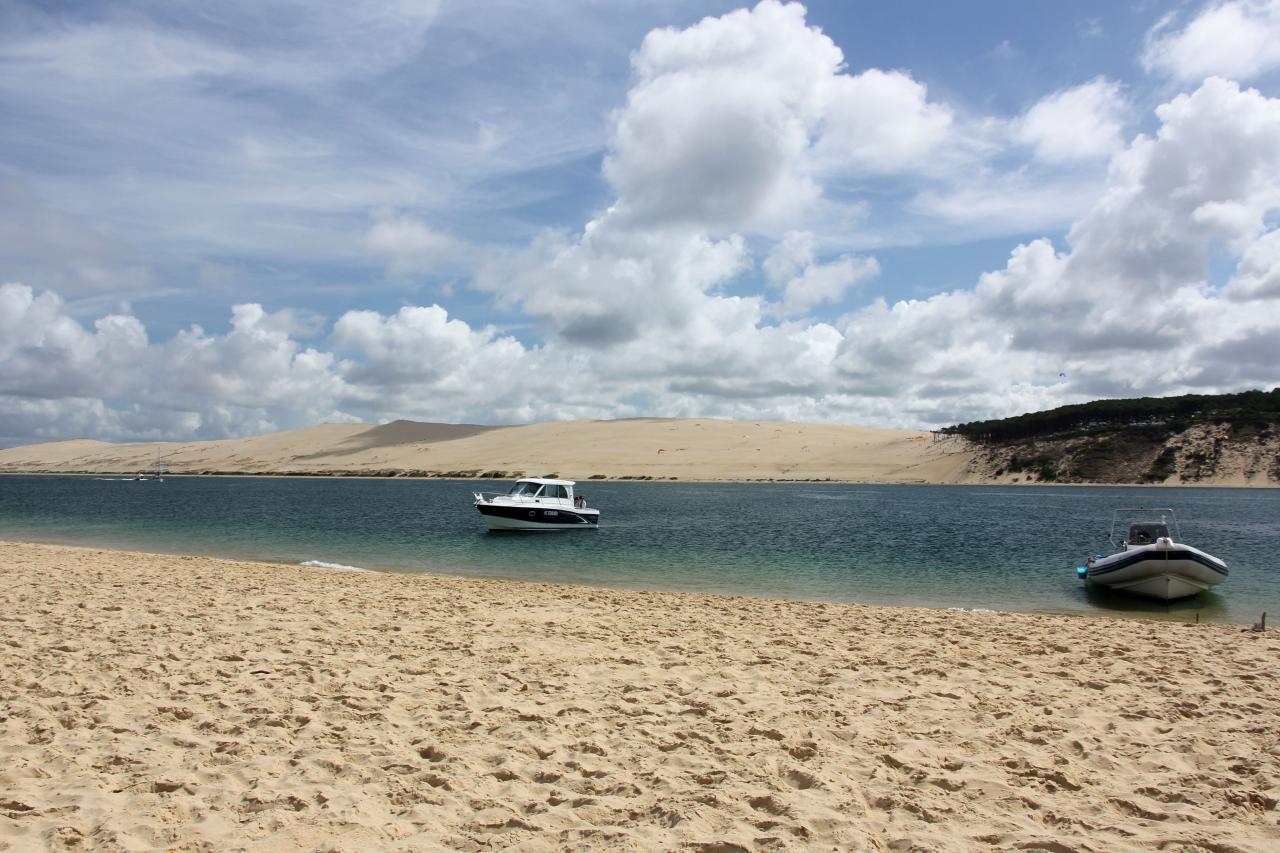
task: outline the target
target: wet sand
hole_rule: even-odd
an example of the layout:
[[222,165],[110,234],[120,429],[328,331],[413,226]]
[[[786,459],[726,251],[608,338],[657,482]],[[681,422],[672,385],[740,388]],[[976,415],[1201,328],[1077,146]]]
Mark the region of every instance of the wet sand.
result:
[[1232,626],[856,606],[332,570],[0,541],[0,850],[467,850],[848,849],[855,850],[1280,850],[1280,635]]

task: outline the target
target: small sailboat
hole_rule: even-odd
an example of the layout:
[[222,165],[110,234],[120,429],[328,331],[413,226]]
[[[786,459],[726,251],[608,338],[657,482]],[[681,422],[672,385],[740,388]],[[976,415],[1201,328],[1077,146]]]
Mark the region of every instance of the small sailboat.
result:
[[[1183,542],[1175,513],[1171,508],[1140,508],[1115,509],[1109,539],[1120,550],[1108,556],[1096,554],[1089,557],[1085,565],[1076,567],[1077,575],[1089,584],[1164,600],[1170,600],[1194,595],[1219,584],[1228,577],[1228,568],[1223,560]],[[1123,539],[1116,539],[1117,528],[1126,531]]]
[[587,507],[584,496],[574,494],[575,481],[544,478],[521,478],[506,494],[474,492],[474,505],[482,516],[488,530],[541,530],[598,529],[599,510]]
[[140,471],[131,479],[135,481],[152,481],[163,482],[165,473],[167,473],[167,465],[161,463],[158,452],[155,457],[151,471]]

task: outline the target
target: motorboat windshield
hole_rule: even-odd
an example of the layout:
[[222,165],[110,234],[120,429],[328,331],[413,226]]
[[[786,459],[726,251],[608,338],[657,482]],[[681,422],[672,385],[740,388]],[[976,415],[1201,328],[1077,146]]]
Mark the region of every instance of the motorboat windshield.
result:
[[526,481],[519,481],[509,490],[508,495],[513,496],[534,496],[542,489],[542,485],[538,483]]
[[1144,545],[1151,544],[1162,538],[1170,538],[1167,524],[1151,523],[1136,523],[1130,525],[1127,541],[1132,545]]
[[[1126,508],[1115,510],[1112,521],[1111,540],[1120,548],[1150,545],[1162,538],[1180,542],[1181,536],[1174,510],[1170,508]],[[1117,531],[1126,531],[1127,535],[1121,539],[1116,538]]]

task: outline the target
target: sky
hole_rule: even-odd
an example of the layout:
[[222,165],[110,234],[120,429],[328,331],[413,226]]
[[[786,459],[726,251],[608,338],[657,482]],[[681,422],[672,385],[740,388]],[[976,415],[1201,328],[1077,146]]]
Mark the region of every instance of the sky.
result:
[[508,424],[579,418],[714,417],[930,428],[1101,398],[1227,392],[1280,385],[1280,0],[1037,3],[705,2],[666,0],[472,0],[272,0],[0,3],[0,446],[75,438],[123,441],[230,438],[327,422],[433,421]]

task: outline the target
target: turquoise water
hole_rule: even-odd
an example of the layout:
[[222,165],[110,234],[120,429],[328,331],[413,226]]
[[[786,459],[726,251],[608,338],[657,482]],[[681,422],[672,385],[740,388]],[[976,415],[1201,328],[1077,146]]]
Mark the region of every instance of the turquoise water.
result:
[[[79,476],[0,476],[0,537],[299,563],[311,561],[405,572],[434,572],[633,588],[710,592],[796,599],[1007,610],[1104,613],[1251,623],[1265,609],[1280,623],[1280,490],[758,484],[580,483],[591,504],[603,510],[600,530],[533,534],[487,533],[471,502],[472,490],[505,490],[507,483],[325,478],[171,477],[162,482],[138,482]],[[1104,550],[1114,507],[1171,506],[1177,511],[1185,540],[1228,561],[1232,576],[1217,591],[1170,605],[1085,590],[1073,570],[1090,551]]]

